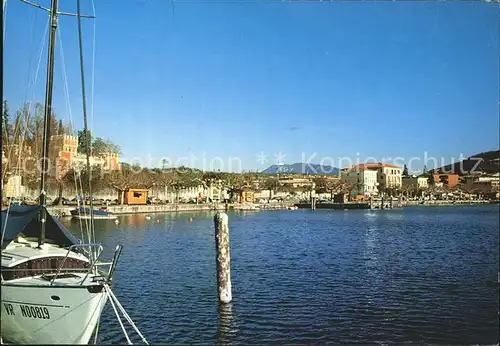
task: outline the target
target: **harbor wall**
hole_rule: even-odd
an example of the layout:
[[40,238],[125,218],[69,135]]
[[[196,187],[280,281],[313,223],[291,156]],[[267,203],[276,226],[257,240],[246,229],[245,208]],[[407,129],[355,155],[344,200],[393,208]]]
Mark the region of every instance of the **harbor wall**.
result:
[[[368,203],[317,203],[316,205],[316,209],[332,209],[336,210],[353,209],[370,209],[370,204]],[[294,204],[300,209],[310,209],[311,207],[311,203],[297,203],[299,204]]]
[[497,200],[457,200],[453,201],[447,200],[429,200],[425,201],[403,201],[403,206],[408,206],[431,205],[469,205],[488,204],[492,204],[499,203],[499,201]]
[[[115,214],[157,213],[192,211],[207,211],[230,210],[247,210],[252,209],[252,205],[240,204],[233,204],[213,203],[211,204],[177,204],[145,205],[135,206],[123,205],[109,206],[108,211]],[[478,201],[474,200],[468,201],[443,201],[426,201],[423,203],[420,201],[404,201],[401,206],[433,206],[473,205],[493,203],[499,203],[499,201]],[[335,210],[356,209],[370,209],[370,204],[366,202],[360,203],[316,203],[316,209],[331,209]],[[61,216],[71,216],[70,211],[77,206],[51,206],[47,208],[51,213]],[[273,210],[286,209],[289,203],[269,203],[258,205],[261,210]],[[311,209],[311,203],[297,203],[296,206],[301,209]],[[400,207],[395,202],[393,207]]]
[[[239,204],[210,203],[212,204],[173,204],[151,205],[122,205],[110,206],[106,209],[111,213],[116,214],[129,214],[152,213],[180,212],[189,211],[209,211],[232,210],[247,210],[254,209],[253,205]],[[77,206],[51,206],[47,208],[51,214],[62,216],[71,216],[71,211]],[[286,209],[286,203],[275,203],[271,204],[258,205],[260,209],[265,210]],[[98,209],[97,205],[94,209]]]

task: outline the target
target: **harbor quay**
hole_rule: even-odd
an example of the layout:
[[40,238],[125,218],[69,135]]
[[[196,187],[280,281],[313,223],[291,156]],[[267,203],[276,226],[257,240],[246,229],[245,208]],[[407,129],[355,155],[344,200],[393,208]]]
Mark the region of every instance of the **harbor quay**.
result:
[[[151,205],[122,205],[110,206],[105,209],[112,214],[136,214],[173,212],[196,211],[213,211],[236,210],[254,210],[256,209],[255,205],[248,204],[228,203],[213,203],[209,204],[173,204]],[[71,216],[71,210],[75,210],[75,206],[64,206],[51,206],[47,208],[51,214],[64,217],[67,216]],[[283,203],[277,203],[269,205],[263,205],[258,209],[267,210],[278,210],[287,208],[287,204]]]
[[[311,203],[289,203],[251,204],[229,203],[193,204],[173,204],[151,205],[120,205],[108,206],[106,210],[113,214],[139,214],[192,211],[218,211],[231,210],[240,211],[257,210],[282,210],[295,206],[299,209],[311,209]],[[416,201],[404,201],[393,205],[387,204],[384,208],[380,208],[380,204],[372,204],[364,202],[330,203],[318,203],[314,205],[314,209],[344,210],[367,209],[387,209],[416,206],[434,206],[473,205],[499,203],[499,201],[482,201],[478,200],[464,201],[456,201],[437,200],[424,202]],[[63,206],[51,206],[47,208],[51,214],[63,217],[67,216],[71,216],[71,210],[75,209],[75,206],[61,205]]]

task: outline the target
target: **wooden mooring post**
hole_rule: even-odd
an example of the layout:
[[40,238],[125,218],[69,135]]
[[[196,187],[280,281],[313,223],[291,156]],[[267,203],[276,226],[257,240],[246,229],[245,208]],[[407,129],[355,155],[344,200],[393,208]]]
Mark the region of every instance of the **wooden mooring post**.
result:
[[229,237],[228,214],[219,211],[214,217],[215,233],[216,259],[217,280],[219,300],[222,303],[230,303],[232,300],[232,296],[230,272],[230,254]]

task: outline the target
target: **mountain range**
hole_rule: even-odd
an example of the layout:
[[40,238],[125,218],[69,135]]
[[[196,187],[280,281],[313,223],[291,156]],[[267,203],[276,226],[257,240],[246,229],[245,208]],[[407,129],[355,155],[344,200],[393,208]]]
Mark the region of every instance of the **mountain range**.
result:
[[483,173],[490,174],[496,173],[500,171],[500,149],[495,151],[490,151],[476,154],[464,160],[451,164],[432,170],[429,172],[455,173],[463,175],[463,174],[467,174],[483,172]]
[[[438,168],[430,170],[429,173],[435,173],[439,172],[446,173],[470,174],[476,172],[482,172],[487,174],[491,174],[500,172],[500,150],[495,150],[476,154],[464,160]],[[338,175],[339,171],[339,168],[326,165],[303,163],[296,163],[292,164],[273,165],[262,171],[262,173],[269,174],[308,174],[312,175],[316,174],[327,175]]]

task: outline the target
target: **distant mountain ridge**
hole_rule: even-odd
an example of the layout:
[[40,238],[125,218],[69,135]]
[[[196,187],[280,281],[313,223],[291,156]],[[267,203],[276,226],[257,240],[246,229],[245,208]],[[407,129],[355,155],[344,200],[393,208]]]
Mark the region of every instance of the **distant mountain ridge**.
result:
[[466,159],[458,162],[434,169],[429,172],[433,173],[455,173],[460,175],[478,173],[483,172],[481,173],[491,174],[496,173],[500,171],[500,149],[495,151],[490,151],[477,154],[473,155]]
[[262,173],[269,174],[308,174],[312,175],[316,174],[325,175],[336,175],[340,172],[338,168],[326,165],[315,164],[305,163],[295,163],[293,164],[273,165],[262,171]]

